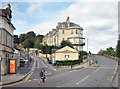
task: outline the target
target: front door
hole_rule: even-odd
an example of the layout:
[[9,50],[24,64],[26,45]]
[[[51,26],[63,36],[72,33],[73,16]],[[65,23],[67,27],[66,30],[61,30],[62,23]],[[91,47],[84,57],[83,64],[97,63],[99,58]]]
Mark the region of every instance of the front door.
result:
[[65,60],[69,60],[69,55],[65,55]]

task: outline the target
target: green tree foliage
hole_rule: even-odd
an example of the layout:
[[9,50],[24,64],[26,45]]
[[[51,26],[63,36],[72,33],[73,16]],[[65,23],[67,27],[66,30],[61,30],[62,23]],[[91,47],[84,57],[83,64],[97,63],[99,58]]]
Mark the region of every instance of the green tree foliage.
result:
[[19,39],[18,35],[14,35],[14,43],[19,44]]
[[36,55],[38,54],[38,50],[35,51]]
[[45,37],[43,35],[39,35],[35,36],[37,35],[32,31],[29,32],[25,34],[20,34],[19,39],[19,43],[21,43],[25,49],[26,47],[33,48],[42,49],[42,45],[41,45],[43,37]]
[[80,58],[81,57],[85,57],[83,56],[88,55],[86,51],[79,51]]
[[97,53],[101,55],[107,54],[105,55],[115,56],[115,52],[114,48],[110,47],[108,48],[105,49],[107,50],[101,50]]
[[46,45],[48,46],[42,46],[42,50],[41,48],[43,54],[46,54],[46,48],[47,50],[47,54],[51,54],[52,49],[58,49],[59,47],[53,45],[51,46]]
[[25,35],[27,34],[20,34],[19,39],[19,43],[21,43],[26,40]]
[[120,39],[117,44],[116,51],[116,56],[120,58]]
[[39,38],[38,37],[35,41],[34,46],[34,48],[41,49],[42,47],[42,46],[41,42]]
[[27,39],[23,42],[22,43],[23,47],[26,48],[33,48],[34,46],[34,39]]
[[37,39],[41,40],[40,41],[41,43],[44,36],[42,35],[37,35],[36,38]]
[[36,34],[32,31],[31,31],[26,34],[28,34],[35,38],[36,36]]
[[64,48],[62,47],[68,46],[73,48],[73,46],[71,42],[67,40],[64,41],[64,39],[61,43],[59,48]]

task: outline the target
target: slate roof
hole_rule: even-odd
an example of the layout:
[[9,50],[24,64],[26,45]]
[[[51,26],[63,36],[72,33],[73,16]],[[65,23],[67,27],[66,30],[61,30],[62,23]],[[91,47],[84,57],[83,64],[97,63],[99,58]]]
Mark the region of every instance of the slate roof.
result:
[[[68,27],[67,22],[62,22],[64,23],[61,23],[59,27],[62,28],[63,28],[63,24],[65,29],[66,28]],[[81,26],[72,22],[70,22],[70,27],[77,27],[75,26],[79,27]]]

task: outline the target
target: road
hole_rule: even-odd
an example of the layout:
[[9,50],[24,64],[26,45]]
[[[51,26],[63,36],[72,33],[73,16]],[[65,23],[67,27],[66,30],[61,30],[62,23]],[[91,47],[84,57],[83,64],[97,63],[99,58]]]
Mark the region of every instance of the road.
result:
[[38,84],[38,83],[40,80],[39,73],[42,68],[45,68],[46,72],[47,79],[46,80],[46,85],[45,87],[111,87],[111,83],[110,80],[114,72],[114,70],[116,66],[116,61],[110,59],[102,56],[94,55],[93,57],[98,59],[99,67],[93,67],[93,65],[81,70],[65,71],[55,70],[50,68],[43,63],[43,59],[38,58],[34,57],[33,58],[37,61],[35,70],[30,78],[26,81],[13,86],[12,87],[43,87],[42,85],[40,86]]

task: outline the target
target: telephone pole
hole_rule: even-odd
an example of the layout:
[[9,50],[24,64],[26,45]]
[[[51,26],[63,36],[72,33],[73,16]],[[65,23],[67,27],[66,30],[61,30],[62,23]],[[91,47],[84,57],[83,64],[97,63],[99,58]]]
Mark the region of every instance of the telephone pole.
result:
[[88,37],[87,39],[87,53],[88,51]]

